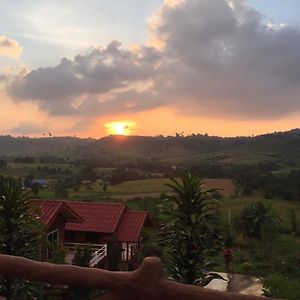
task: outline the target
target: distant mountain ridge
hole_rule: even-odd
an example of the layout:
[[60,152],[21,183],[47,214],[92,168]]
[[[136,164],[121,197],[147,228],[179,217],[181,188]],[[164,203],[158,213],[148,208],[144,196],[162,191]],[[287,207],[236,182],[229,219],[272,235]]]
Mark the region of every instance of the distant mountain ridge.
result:
[[208,163],[255,163],[255,161],[279,161],[286,160],[298,162],[300,159],[300,129],[293,129],[289,131],[269,133],[251,137],[225,137],[211,136],[200,134],[185,136],[178,135],[174,136],[158,136],[154,137],[148,136],[108,136],[100,139],[69,137],[30,138],[22,137],[0,136],[0,155],[9,157],[16,156],[56,156],[82,158],[91,158],[117,160],[135,160],[144,159],[174,163],[175,162],[187,161],[190,163],[202,161]]

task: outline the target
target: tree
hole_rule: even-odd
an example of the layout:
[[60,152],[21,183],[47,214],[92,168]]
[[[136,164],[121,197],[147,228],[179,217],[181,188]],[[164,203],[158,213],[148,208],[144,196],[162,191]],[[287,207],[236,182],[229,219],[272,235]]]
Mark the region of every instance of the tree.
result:
[[205,285],[209,283],[212,279],[217,277],[216,274],[211,274],[207,278],[203,272],[207,265],[206,255],[215,249],[220,239],[217,232],[216,227],[219,221],[219,215],[214,204],[214,200],[211,196],[215,190],[207,191],[203,191],[203,184],[200,177],[187,173],[181,177],[179,181],[172,179],[172,184],[166,184],[171,188],[174,195],[169,197],[162,211],[166,213],[170,220],[161,236],[160,245],[165,248],[165,257],[167,270],[170,276],[180,282],[189,284],[198,283]]
[[4,160],[1,160],[0,158],[0,170],[4,170],[6,168],[7,164],[8,163]]
[[39,189],[40,187],[39,183],[36,182],[32,184],[31,189],[32,193],[35,195],[37,195],[39,193]]
[[[20,181],[12,178],[5,178],[0,189],[1,193],[0,210],[0,253],[25,257],[33,259],[39,259],[40,257],[39,248],[40,242],[42,239],[42,227],[32,210],[30,205],[31,199],[31,193],[23,189]],[[5,296],[7,300],[14,299],[32,299],[35,289],[34,285],[30,285],[24,281],[14,279],[6,277],[1,281],[1,293]]]
[[257,239],[261,240],[263,236],[265,230],[270,229],[268,230],[274,229],[280,225],[281,219],[274,212],[272,208],[272,202],[265,202],[259,201],[254,203],[249,206],[245,206],[243,210],[241,211],[240,215],[234,218],[234,227],[237,233],[241,234],[246,237],[251,238]]
[[[75,254],[74,258],[72,262],[73,265],[84,267],[89,267],[89,264],[92,258],[92,254],[93,252],[90,246],[86,246],[84,247],[78,247]],[[73,300],[89,299],[91,293],[91,289],[83,287],[75,286],[70,286],[68,292],[68,299]]]
[[55,196],[58,198],[63,199],[67,199],[69,195],[68,192],[65,182],[59,181],[58,180],[54,187]]

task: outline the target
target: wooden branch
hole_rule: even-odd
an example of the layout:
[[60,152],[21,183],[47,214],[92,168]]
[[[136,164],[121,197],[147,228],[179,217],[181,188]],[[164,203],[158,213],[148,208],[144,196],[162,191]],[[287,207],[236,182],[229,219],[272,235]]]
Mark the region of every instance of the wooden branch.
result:
[[110,290],[110,294],[104,296],[100,300],[200,300],[262,300],[263,298],[259,297],[219,292],[191,285],[180,284],[166,279],[164,275],[162,263],[157,257],[150,257],[146,258],[138,269],[132,272],[112,272],[99,269],[85,268],[68,265],[57,265],[46,263],[37,262],[24,258],[4,255],[0,255],[0,274],[12,277],[20,277],[32,281],[46,282],[57,284],[83,286],[91,288],[106,289]]

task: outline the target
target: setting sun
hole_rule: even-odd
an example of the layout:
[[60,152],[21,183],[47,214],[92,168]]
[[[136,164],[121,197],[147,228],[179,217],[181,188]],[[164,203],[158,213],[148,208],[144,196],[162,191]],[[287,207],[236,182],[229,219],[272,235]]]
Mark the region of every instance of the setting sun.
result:
[[131,135],[133,130],[136,126],[135,122],[129,121],[116,121],[112,122],[105,124],[107,134],[114,135]]

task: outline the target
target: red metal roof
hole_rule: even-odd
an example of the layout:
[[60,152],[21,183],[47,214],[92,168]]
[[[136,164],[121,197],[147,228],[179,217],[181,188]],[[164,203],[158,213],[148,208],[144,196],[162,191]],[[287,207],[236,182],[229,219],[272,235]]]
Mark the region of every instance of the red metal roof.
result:
[[118,240],[124,242],[138,242],[141,234],[141,231],[144,225],[147,218],[148,214],[147,212],[137,211],[127,211],[124,216],[121,223],[117,233]]
[[65,229],[71,231],[97,232],[102,233],[115,233],[119,226],[123,216],[127,208],[125,204],[115,204],[99,203],[77,202],[67,202],[68,205],[78,214],[85,220],[81,224],[67,223]]
[[41,214],[40,219],[45,225],[49,226],[54,220],[56,216],[60,213],[73,222],[81,222],[84,220],[75,212],[63,201],[40,200],[33,200],[32,203],[41,209]]
[[47,225],[51,223],[59,213],[68,209],[68,212],[72,212],[74,216],[78,216],[82,223],[73,223],[73,220],[66,223],[65,230],[70,231],[93,232],[110,234],[115,233],[119,241],[126,242],[138,242],[140,237],[141,231],[146,221],[148,214],[147,212],[137,211],[128,211],[126,204],[117,204],[85,202],[57,201],[49,200],[34,200],[33,202],[42,209],[41,221]]

